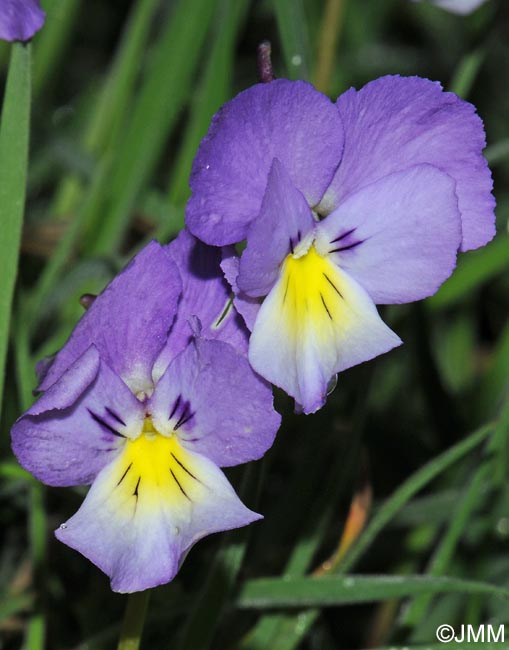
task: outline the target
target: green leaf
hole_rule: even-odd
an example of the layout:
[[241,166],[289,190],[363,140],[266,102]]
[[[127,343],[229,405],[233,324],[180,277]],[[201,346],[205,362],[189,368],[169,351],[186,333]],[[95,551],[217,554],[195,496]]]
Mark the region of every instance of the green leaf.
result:
[[30,594],[21,594],[19,595],[13,595],[5,596],[0,599],[0,622],[7,618],[15,615],[29,608],[33,601],[33,596]]
[[460,258],[457,268],[451,278],[444,283],[439,291],[432,297],[427,300],[427,304],[433,309],[442,309],[450,306],[463,299],[483,285],[505,271],[509,270],[509,236],[498,236],[486,246],[476,251],[471,251]]
[[13,44],[0,125],[0,220],[2,235],[0,239],[0,275],[2,286],[0,293],[0,408],[3,391],[5,362],[8,342],[10,317],[13,293],[17,274],[18,260],[25,201],[30,120],[31,74],[30,45],[18,44]]
[[201,139],[205,136],[213,115],[230,96],[233,74],[234,50],[239,30],[248,8],[248,0],[224,0],[218,3],[215,39],[211,48],[204,73],[196,96],[192,104],[191,115],[184,137],[183,143],[173,169],[169,186],[169,195],[170,203],[180,205],[186,201],[190,194],[189,179],[192,163]]
[[360,558],[371,545],[376,537],[383,529],[412,497],[451,466],[487,439],[494,432],[494,425],[487,425],[469,436],[429,462],[402,483],[393,494],[383,505],[361,535],[355,545],[340,566],[339,572],[343,573],[350,569]]
[[237,602],[237,607],[258,609],[277,608],[297,608],[333,606],[360,603],[369,603],[425,594],[459,593],[466,595],[476,594],[500,598],[509,599],[509,589],[485,583],[445,577],[411,576],[327,576],[322,578],[299,577],[285,579],[273,578],[265,578],[248,581],[241,590]]
[[307,29],[307,23],[302,0],[273,0],[274,8],[284,54],[288,78],[309,80],[311,67],[311,51]]
[[118,149],[112,175],[104,188],[104,194],[108,199],[105,211],[101,209],[96,215],[90,247],[95,254],[107,254],[118,247],[129,224],[130,214],[142,188],[147,181],[160,155],[186,101],[201,50],[216,4],[207,0],[181,0],[177,5],[155,47],[149,69],[146,73],[123,138]]

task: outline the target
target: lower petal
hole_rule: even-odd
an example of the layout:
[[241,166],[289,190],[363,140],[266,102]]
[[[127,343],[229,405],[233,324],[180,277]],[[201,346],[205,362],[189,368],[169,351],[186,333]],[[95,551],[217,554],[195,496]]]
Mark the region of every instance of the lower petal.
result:
[[78,512],[55,532],[58,539],[83,554],[110,577],[112,590],[125,593],[147,589],[170,581],[176,574],[189,549],[201,538],[211,533],[243,526],[261,517],[243,505],[223,474],[213,463],[203,456],[184,450],[175,436],[168,438],[154,432],[154,435],[142,434],[137,440],[126,442],[123,454],[100,473]]
[[263,303],[255,323],[250,342],[249,359],[254,369],[265,378],[283,389],[301,405],[307,414],[317,410],[325,403],[328,383],[336,373],[386,352],[402,343],[399,337],[382,322],[374,304],[362,287],[326,257],[320,256],[313,247],[306,255],[298,259],[288,256],[283,265],[280,278]]

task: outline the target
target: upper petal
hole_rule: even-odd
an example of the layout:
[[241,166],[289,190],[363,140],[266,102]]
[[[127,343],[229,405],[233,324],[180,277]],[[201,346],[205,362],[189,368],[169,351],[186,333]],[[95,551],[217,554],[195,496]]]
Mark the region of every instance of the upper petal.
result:
[[455,266],[457,251],[461,241],[461,225],[454,182],[448,175],[429,165],[419,165],[404,171],[391,174],[350,194],[335,211],[323,220],[317,227],[317,248],[324,254],[330,253],[337,264],[362,285],[375,303],[402,303],[421,299],[433,294],[452,272]]
[[274,159],[269,174],[268,181],[259,216],[252,223],[248,232],[246,249],[242,254],[237,282],[240,289],[250,296],[254,297],[267,295],[277,279],[281,263],[288,254],[293,253],[308,240],[307,249],[310,245],[314,231],[315,222],[311,210],[301,192],[295,188],[288,173],[278,159]]
[[[175,575],[190,548],[200,539],[209,534],[242,526],[261,518],[242,504],[223,474],[210,460],[181,447],[175,437],[169,439],[158,436],[127,443],[124,453],[104,468],[97,478],[78,512],[56,531],[57,538],[89,559],[110,577],[112,590],[124,593],[144,590],[170,581]],[[145,445],[141,456],[136,446]]]
[[13,450],[21,465],[46,484],[57,486],[79,485],[91,483],[100,470],[117,455],[128,437],[136,437],[141,430],[144,415],[142,406],[125,385],[100,359],[97,351],[92,345],[62,376],[14,425],[11,432]]
[[350,89],[338,98],[337,107],[345,126],[345,143],[342,161],[321,205],[322,211],[328,213],[338,206],[345,198],[362,187],[392,173],[420,163],[430,163],[450,175],[455,181],[462,222],[462,250],[477,248],[488,242],[495,235],[494,199],[491,193],[492,185],[491,174],[482,153],[485,143],[483,123],[476,113],[474,106],[449,92],[443,92],[440,84],[416,77],[387,76],[373,81],[360,90]]
[[78,357],[92,344],[96,345],[102,359],[124,380],[134,393],[152,388],[152,368],[155,360],[165,342],[176,312],[181,290],[181,280],[176,266],[158,242],[150,242],[112,281],[95,300],[73,331],[69,339],[45,374],[38,390],[47,390]]
[[271,388],[253,372],[246,358],[224,342],[195,339],[170,365],[158,384],[148,405],[157,431],[169,434],[176,429],[184,447],[206,456],[219,466],[231,466],[261,457],[272,444],[280,422],[280,416],[274,411]]
[[40,8],[40,4],[38,0],[3,0],[0,4],[0,39],[11,41],[26,41],[32,38],[37,31],[43,26],[45,18],[45,12]]
[[249,359],[254,369],[265,378],[283,389],[301,405],[306,414],[319,409],[325,402],[329,383],[336,373],[381,354],[400,344],[400,340],[381,320],[371,299],[359,285],[328,258],[319,255],[313,246],[301,259],[287,258],[278,281],[261,305],[250,339]]
[[287,170],[294,185],[302,192],[310,206],[317,205],[330,182],[341,157],[343,134],[341,119],[330,100],[305,82],[280,79],[267,84],[258,84],[241,93],[221,109],[213,119],[209,132],[201,144],[194,162],[190,182],[192,193],[186,212],[187,225],[196,236],[210,244],[223,245],[244,240],[250,222],[258,215],[265,190],[270,167],[274,158],[278,158]]
[[167,341],[154,366],[153,374],[154,382],[160,378],[173,358],[186,347],[191,340],[193,334],[188,320],[194,316],[199,318],[201,325],[201,334],[204,338],[224,340],[241,352],[247,353],[248,333],[242,320],[233,307],[231,297],[231,290],[223,275],[220,264],[224,255],[230,252],[226,249],[221,249],[204,244],[184,229],[175,240],[166,247],[167,252],[179,271],[182,283],[182,293],[178,306],[177,315],[170,331]]

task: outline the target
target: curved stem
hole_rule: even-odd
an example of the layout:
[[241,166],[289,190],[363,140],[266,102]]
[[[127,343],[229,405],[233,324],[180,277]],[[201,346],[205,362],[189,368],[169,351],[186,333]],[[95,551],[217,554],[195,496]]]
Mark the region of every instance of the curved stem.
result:
[[123,620],[120,637],[117,650],[137,650],[139,649],[150,593],[150,589],[145,591],[129,594]]

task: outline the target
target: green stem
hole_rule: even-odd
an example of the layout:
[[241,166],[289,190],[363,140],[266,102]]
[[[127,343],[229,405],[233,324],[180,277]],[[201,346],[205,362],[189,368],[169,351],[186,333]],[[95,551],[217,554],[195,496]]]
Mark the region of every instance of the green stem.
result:
[[137,650],[139,649],[150,593],[150,589],[145,591],[129,594],[123,620],[120,637],[117,650]]

